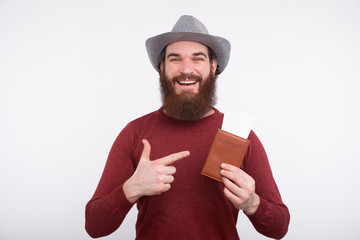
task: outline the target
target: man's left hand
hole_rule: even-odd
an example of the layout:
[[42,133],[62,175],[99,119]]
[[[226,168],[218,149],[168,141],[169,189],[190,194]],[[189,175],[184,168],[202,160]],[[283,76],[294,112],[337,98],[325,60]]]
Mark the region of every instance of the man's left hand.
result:
[[221,164],[221,174],[223,177],[222,179],[225,186],[224,191],[225,196],[230,200],[237,209],[242,210],[248,215],[251,215],[255,213],[260,203],[260,198],[255,192],[255,182],[253,178],[239,168],[229,164]]

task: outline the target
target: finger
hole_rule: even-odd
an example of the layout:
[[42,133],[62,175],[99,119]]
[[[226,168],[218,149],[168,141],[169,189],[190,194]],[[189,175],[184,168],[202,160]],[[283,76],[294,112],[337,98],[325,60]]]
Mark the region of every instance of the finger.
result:
[[223,179],[222,179],[225,186],[225,187],[240,199],[244,200],[245,201],[251,197],[252,193],[254,193],[254,190],[250,185],[240,186],[235,183],[224,177]]
[[240,188],[241,187],[245,186],[246,182],[246,180],[241,173],[236,173],[231,171],[225,170],[222,169],[220,172],[222,176],[223,176],[237,184]]
[[241,209],[241,207],[244,202],[245,201],[234,194],[227,188],[225,186],[224,191],[224,195],[233,203],[236,208]]
[[141,159],[146,160],[150,160],[150,157],[151,147],[149,143],[146,139],[143,139],[142,142],[144,146],[143,151],[141,157]]
[[243,196],[242,192],[243,190],[237,185],[233,182],[228,179],[229,178],[223,177],[222,179],[225,186],[225,188],[226,188],[235,195],[240,197],[242,194]]
[[163,173],[168,175],[172,175],[176,173],[176,168],[173,166],[165,166],[163,169]]
[[174,180],[174,176],[170,175],[166,175],[164,181],[164,183],[170,184],[170,183],[174,182],[175,178]]
[[221,166],[222,169],[233,172],[238,172],[242,171],[240,168],[230,164],[222,163]]
[[227,198],[233,203],[241,204],[241,202],[242,200],[232,192],[226,187],[224,189],[224,193]]
[[164,184],[160,186],[157,192],[159,194],[160,194],[167,191],[171,188],[171,186],[168,182],[167,184]]
[[169,155],[158,160],[161,161],[163,165],[168,165],[173,163],[190,155],[190,152],[188,151],[184,151],[180,152],[172,154]]
[[[245,172],[245,171],[238,167],[228,164],[223,163],[221,166],[223,170],[228,171],[234,173],[233,177],[237,178],[238,175],[240,181],[242,178],[244,182],[252,182],[253,180],[253,178]],[[235,181],[237,179],[231,179]]]

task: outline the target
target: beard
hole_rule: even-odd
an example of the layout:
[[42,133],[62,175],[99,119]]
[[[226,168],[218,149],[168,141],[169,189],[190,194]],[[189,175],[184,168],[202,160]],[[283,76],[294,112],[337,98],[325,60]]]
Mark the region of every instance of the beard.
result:
[[[165,75],[164,71],[160,71],[160,84],[163,109],[169,116],[182,121],[196,121],[204,117],[213,107],[216,103],[216,97],[215,93],[216,87],[216,80],[217,76],[211,71],[210,71],[209,75],[205,80],[198,76],[192,75],[181,74],[170,79]],[[179,94],[175,93],[175,84],[180,80],[184,80],[187,78],[190,80],[195,80],[199,82],[199,86],[198,93],[194,93],[186,91]]]

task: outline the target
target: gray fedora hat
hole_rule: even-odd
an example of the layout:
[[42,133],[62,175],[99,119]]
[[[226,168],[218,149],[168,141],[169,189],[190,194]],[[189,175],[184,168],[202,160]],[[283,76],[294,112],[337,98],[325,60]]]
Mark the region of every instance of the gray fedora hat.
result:
[[207,46],[215,53],[218,67],[218,72],[221,73],[226,67],[228,63],[230,55],[231,46],[228,40],[221,37],[210,35],[207,30],[204,24],[194,17],[187,15],[183,15],[176,23],[171,31],[171,32],[164,33],[150,38],[145,43],[148,55],[152,65],[159,72],[159,65],[161,61],[161,53],[164,48],[168,45],[174,42],[183,41],[187,41],[198,42],[202,44]]

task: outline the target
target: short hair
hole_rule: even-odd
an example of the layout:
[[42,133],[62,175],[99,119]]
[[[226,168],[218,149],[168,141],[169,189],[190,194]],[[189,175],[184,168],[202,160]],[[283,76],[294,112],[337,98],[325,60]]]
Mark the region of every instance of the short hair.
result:
[[[207,47],[208,51],[209,59],[210,63],[217,59],[217,57],[214,52],[211,48]],[[160,70],[160,65],[162,61],[165,64],[166,51],[167,45],[162,51],[160,55],[160,63],[158,67]],[[215,74],[216,76],[220,74],[219,66],[217,64],[217,70],[216,68]]]

